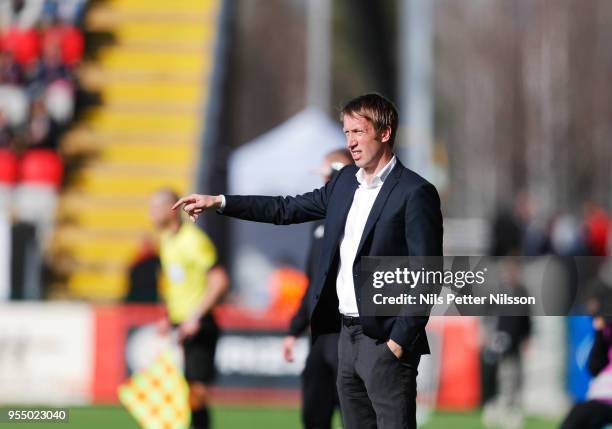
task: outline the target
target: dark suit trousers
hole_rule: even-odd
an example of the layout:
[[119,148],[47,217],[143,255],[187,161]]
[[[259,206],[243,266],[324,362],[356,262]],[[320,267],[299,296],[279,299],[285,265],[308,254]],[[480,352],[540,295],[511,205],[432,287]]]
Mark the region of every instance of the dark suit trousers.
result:
[[302,376],[303,401],[302,408],[302,421],[305,429],[330,429],[334,410],[339,404],[336,386],[338,363],[338,342],[339,334],[333,333],[318,336],[311,347]]
[[393,354],[385,342],[373,339],[363,334],[361,326],[355,325],[349,327],[343,326],[340,334],[339,347],[339,363],[337,384],[344,425],[344,429],[416,429],[416,377],[420,356],[412,356],[406,353],[399,359]]

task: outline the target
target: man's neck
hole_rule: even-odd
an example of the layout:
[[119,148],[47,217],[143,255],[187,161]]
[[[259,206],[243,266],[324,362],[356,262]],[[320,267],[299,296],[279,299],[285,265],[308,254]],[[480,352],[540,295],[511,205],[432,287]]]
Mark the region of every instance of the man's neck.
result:
[[372,181],[377,174],[390,162],[394,155],[392,151],[385,151],[378,160],[378,161],[374,166],[370,167],[363,167],[364,174],[364,178],[367,184],[371,185]]

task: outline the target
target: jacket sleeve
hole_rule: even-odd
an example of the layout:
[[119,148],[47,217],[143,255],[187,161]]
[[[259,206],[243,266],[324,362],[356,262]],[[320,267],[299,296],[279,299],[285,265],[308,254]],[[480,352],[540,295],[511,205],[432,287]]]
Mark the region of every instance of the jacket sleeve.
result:
[[[409,253],[411,269],[420,269],[421,265],[428,269],[441,269],[442,260],[443,222],[440,206],[440,201],[437,191],[433,185],[427,183],[414,190],[409,197],[406,204],[405,219],[405,235]],[[430,306],[415,306],[411,305],[404,307],[396,319],[389,337],[400,345],[405,350],[410,350],[424,332],[425,327],[428,321]],[[418,294],[423,286],[417,284],[413,291]]]
[[325,218],[329,198],[334,187],[341,174],[339,174],[323,187],[301,195],[283,197],[226,195],[226,207],[219,213],[228,216],[245,220],[282,225],[301,223]]

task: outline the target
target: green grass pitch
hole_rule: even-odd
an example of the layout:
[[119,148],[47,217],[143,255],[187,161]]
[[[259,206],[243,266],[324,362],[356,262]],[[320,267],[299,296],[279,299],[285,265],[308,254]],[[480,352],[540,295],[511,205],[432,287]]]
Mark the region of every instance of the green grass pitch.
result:
[[[212,410],[213,428],[219,429],[301,429],[299,411],[295,408],[275,408],[248,406],[216,406]],[[70,421],[66,423],[17,424],[5,423],[0,423],[0,429],[4,427],[14,427],[20,429],[48,429],[52,428],[61,429],[140,429],[126,410],[119,406],[92,406],[90,407],[70,407]],[[422,429],[482,429],[479,412],[457,413],[438,412]],[[553,429],[559,426],[557,422],[536,418],[528,418],[525,429]],[[341,428],[340,420],[336,417],[334,428]]]

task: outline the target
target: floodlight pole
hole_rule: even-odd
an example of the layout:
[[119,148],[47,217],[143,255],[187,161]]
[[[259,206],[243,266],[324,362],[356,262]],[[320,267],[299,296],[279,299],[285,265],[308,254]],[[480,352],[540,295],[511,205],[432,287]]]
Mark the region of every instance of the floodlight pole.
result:
[[315,107],[325,112],[329,111],[330,104],[331,84],[331,9],[332,3],[328,0],[307,0],[307,47],[306,70],[306,101],[307,106]]
[[409,167],[429,180],[433,180],[433,108],[432,85],[433,55],[432,18],[432,0],[401,0],[398,27],[400,31],[399,35],[400,63],[399,83],[400,91],[400,123],[401,135],[397,151],[398,155]]

